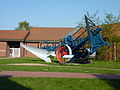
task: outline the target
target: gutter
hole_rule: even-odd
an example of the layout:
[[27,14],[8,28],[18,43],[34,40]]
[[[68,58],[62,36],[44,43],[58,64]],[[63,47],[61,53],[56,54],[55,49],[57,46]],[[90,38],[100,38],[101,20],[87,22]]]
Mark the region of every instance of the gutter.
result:
[[0,41],[4,42],[5,41],[25,41],[22,39],[0,39]]

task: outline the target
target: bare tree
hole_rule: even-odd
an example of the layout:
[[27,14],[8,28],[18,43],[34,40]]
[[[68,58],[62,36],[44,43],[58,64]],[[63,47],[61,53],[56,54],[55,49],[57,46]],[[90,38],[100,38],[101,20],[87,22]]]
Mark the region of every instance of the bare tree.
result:
[[[101,24],[101,22],[100,17],[97,17],[98,11],[98,9],[94,14],[90,14],[87,10],[86,15],[86,16],[96,24],[96,25]],[[84,27],[86,26],[84,17],[82,17],[81,21],[77,23],[77,27],[81,27],[79,28]]]
[[120,14],[119,14],[116,16],[111,13],[105,13],[105,14],[104,24],[114,24],[120,22]]

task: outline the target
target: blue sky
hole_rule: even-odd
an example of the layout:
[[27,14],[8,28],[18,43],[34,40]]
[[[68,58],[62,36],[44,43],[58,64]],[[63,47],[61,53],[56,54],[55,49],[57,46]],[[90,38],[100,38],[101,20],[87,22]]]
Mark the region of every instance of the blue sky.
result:
[[81,21],[82,16],[88,11],[91,14],[95,13],[98,9],[99,10],[98,14],[102,19],[104,16],[105,11],[113,13],[115,15],[119,14],[120,10],[120,0],[0,0],[0,12],[1,10],[0,17],[0,30],[13,30],[17,27],[19,22],[21,21],[25,21],[25,20],[30,23],[31,26],[36,27],[75,27],[77,22]]

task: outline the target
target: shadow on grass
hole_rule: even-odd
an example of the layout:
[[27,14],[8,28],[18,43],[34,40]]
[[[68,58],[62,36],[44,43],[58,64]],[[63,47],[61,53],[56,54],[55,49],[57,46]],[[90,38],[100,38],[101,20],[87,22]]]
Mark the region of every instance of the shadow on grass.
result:
[[60,64],[60,62],[58,61],[51,61],[54,63]]
[[120,79],[102,79],[102,81],[106,83],[114,89],[112,90],[120,90]]
[[30,61],[41,61],[44,62],[42,60],[38,60],[32,59],[34,60],[27,60]]
[[4,76],[0,77],[0,90],[33,90],[29,88],[28,88],[17,83],[9,79],[11,78],[9,77],[13,77],[9,75],[2,75]]
[[[57,60],[52,60],[51,59],[52,63],[60,64],[61,63]],[[46,63],[48,63],[43,60],[39,60],[41,62]],[[34,60],[33,59],[33,61],[34,61]]]
[[120,90],[120,75],[114,75],[110,74],[112,75],[108,74],[110,75],[102,74],[104,75],[100,74],[101,75],[92,74],[95,76],[99,79],[106,83],[112,88],[114,89],[112,90]]

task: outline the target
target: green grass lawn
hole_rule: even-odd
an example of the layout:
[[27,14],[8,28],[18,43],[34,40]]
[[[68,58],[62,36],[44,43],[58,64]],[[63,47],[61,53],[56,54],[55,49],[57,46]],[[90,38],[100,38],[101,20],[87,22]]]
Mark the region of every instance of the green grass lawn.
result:
[[[55,61],[51,63],[47,63],[38,58],[12,58],[10,59],[0,59],[0,70],[3,71],[36,71],[51,72],[67,72],[82,73],[96,73],[111,74],[120,74],[120,71],[110,70],[99,69],[93,68],[95,69],[91,68],[88,67],[93,67],[108,68],[115,68],[120,69],[120,62],[110,61],[112,62],[102,61],[103,60],[99,61],[94,60],[93,63],[89,64],[76,64],[78,65],[70,64],[64,64],[56,63]],[[42,64],[55,65],[64,66],[62,67],[60,67],[54,66],[55,67],[49,66],[50,67],[46,66],[16,66],[12,65],[14,66],[10,65],[12,66],[8,65],[3,65],[6,64],[10,64],[13,63],[37,63]],[[74,68],[71,66],[76,66],[78,67],[74,67]],[[72,67],[65,67],[66,66],[70,66]],[[88,68],[85,68],[86,67]]]
[[4,64],[17,63],[46,63],[44,61],[39,58],[35,58],[27,57],[23,57],[19,58],[15,58],[5,59],[0,59],[0,64]]
[[90,64],[83,64],[79,66],[86,67],[92,67],[103,68],[116,69],[120,69],[120,62],[114,61],[108,61],[98,60],[100,61],[94,60],[96,61],[92,60],[94,61]]
[[75,66],[88,67],[92,67],[107,68],[116,69],[120,69],[120,61],[114,61],[100,60],[92,60],[94,61],[90,64],[76,64],[78,65],[70,64],[62,64],[58,63],[56,59],[54,59],[52,63],[47,63],[42,60],[39,58],[32,58],[26,57],[28,58],[18,58],[4,59],[0,59],[0,64],[4,64],[19,63],[36,63],[43,64],[56,65],[71,66]]
[[75,68],[69,67],[71,68],[65,67],[55,67],[41,66],[13,66],[5,65],[1,65],[0,67],[0,71],[35,71],[50,72],[66,72],[81,73],[95,73],[110,74],[120,74],[120,71],[109,70],[97,69],[82,68]]
[[[4,77],[0,78],[0,90],[120,90],[120,84],[119,86],[120,80],[120,79],[89,79],[71,78],[52,78],[30,77]],[[0,59],[0,71],[35,71],[52,72],[68,72],[85,73],[96,73],[113,74],[120,74],[120,71],[109,70],[97,69],[93,69],[89,68],[90,67],[108,68],[113,68],[120,69],[120,62],[112,61],[105,61],[101,60],[101,61],[94,60],[93,63],[89,64],[81,64],[77,65],[71,64],[64,64],[56,63],[56,60],[53,60],[55,61],[51,63],[47,63],[38,58],[14,58],[10,59]],[[70,66],[79,66],[77,67],[57,67],[39,66],[17,66],[3,65],[6,64],[10,64],[12,63],[35,63],[53,65]],[[88,67],[88,68],[82,68],[84,67]]]
[[0,78],[0,90],[120,90],[120,84],[119,86],[120,79],[117,80],[113,79],[87,79],[71,78],[43,78],[33,77],[35,78],[29,77],[15,77],[13,78]]

